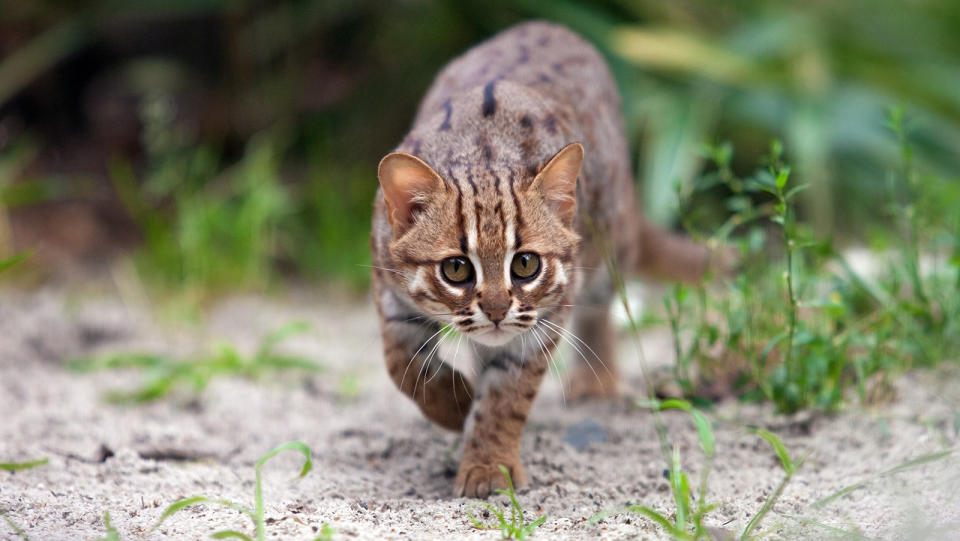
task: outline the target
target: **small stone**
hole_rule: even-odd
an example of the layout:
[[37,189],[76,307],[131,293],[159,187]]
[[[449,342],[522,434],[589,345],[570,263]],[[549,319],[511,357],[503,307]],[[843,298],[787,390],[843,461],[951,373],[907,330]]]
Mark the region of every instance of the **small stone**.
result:
[[607,434],[606,430],[591,418],[586,418],[568,429],[564,437],[565,442],[581,452],[585,450],[593,443],[601,443],[607,441]]

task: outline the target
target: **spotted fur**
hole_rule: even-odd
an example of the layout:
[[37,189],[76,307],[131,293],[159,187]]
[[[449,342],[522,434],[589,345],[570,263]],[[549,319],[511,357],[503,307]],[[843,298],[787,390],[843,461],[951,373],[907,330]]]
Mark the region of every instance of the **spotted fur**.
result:
[[[422,102],[411,131],[398,148],[381,162],[372,237],[375,297],[380,317],[388,372],[401,391],[413,399],[427,417],[445,428],[466,432],[455,488],[456,495],[482,497],[504,484],[497,464],[508,466],[518,486],[526,480],[520,458],[520,440],[527,416],[558,343],[570,343],[580,359],[569,384],[572,397],[614,395],[617,385],[608,308],[615,292],[604,262],[613,259],[620,268],[690,280],[700,276],[708,259],[706,249],[648,226],[638,211],[617,91],[606,64],[593,47],[565,28],[535,21],[514,27],[469,51],[442,70]],[[477,372],[467,375],[444,360],[440,343],[455,329],[476,358]],[[539,256],[539,271],[526,280],[510,273],[514,256],[527,253]],[[443,273],[444,260],[453,258],[472,267],[473,280],[455,284]],[[573,333],[565,329],[569,318],[573,320]]]

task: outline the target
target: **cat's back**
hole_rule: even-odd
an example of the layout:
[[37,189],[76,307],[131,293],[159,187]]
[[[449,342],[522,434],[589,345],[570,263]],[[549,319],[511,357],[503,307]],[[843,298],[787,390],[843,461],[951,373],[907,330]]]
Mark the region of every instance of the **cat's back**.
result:
[[512,83],[529,89],[560,108],[569,108],[572,112],[584,114],[599,107],[619,111],[620,103],[614,82],[603,58],[590,43],[561,25],[539,21],[533,21],[513,27],[476,46],[448,64],[438,75],[421,104],[417,117],[418,121],[425,120],[443,109],[448,100],[457,95],[478,87],[489,87],[493,91],[500,82]]

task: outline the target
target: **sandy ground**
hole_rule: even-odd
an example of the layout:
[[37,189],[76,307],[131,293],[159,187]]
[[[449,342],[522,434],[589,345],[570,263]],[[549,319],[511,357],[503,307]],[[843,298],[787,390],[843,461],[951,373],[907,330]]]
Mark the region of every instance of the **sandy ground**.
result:
[[[199,539],[226,527],[252,533],[251,524],[233,511],[201,506],[190,508],[150,531],[164,508],[178,498],[200,494],[253,506],[253,464],[267,449],[290,440],[301,440],[313,448],[315,468],[304,480],[291,481],[299,466],[295,454],[282,455],[266,466],[264,479],[269,538],[311,540],[325,521],[337,529],[336,539],[496,539],[499,533],[472,528],[466,512],[473,501],[450,497],[456,465],[449,452],[457,436],[429,425],[387,379],[382,363],[374,311],[368,303],[335,303],[320,294],[299,293],[284,299],[234,298],[217,305],[204,325],[187,329],[155,324],[148,312],[109,296],[81,296],[50,288],[35,292],[0,291],[0,462],[49,457],[47,466],[15,473],[0,471],[0,506],[34,539],[94,539],[104,533],[102,514],[108,509],[123,539]],[[808,458],[758,532],[773,538],[831,538],[838,534],[791,517],[806,517],[837,528],[886,539],[958,539],[960,532],[960,459],[956,455],[888,476],[875,475],[921,455],[958,446],[956,414],[960,409],[960,369],[908,374],[898,382],[896,399],[872,410],[854,407],[838,415],[776,416],[768,406],[725,403],[710,413],[717,435],[717,454],[709,480],[708,500],[719,505],[706,519],[709,525],[738,534],[784,475],[768,444],[745,431],[746,426],[764,426],[780,435],[795,456]],[[524,437],[523,454],[531,485],[519,495],[530,516],[549,515],[535,537],[546,539],[657,539],[665,536],[655,525],[635,515],[620,514],[591,527],[586,521],[597,512],[640,503],[668,513],[673,508],[651,414],[631,406],[631,401],[565,405],[556,376],[549,379],[538,398]],[[64,367],[65,359],[96,352],[139,351],[186,353],[207,348],[213,338],[228,339],[250,352],[262,335],[295,319],[311,322],[314,331],[289,341],[284,350],[313,358],[329,367],[324,374],[285,376],[259,382],[230,378],[215,381],[197,400],[175,397],[145,406],[114,406],[103,401],[103,392],[135,384],[136,375],[112,373],[74,374]],[[670,440],[677,445],[693,481],[704,463],[691,422],[682,414],[666,414]],[[640,395],[640,369],[631,340],[623,339],[622,364],[634,399]],[[670,348],[664,334],[644,335],[642,345],[652,364],[670,362]],[[823,508],[812,508],[810,503],[863,479],[870,483]],[[600,439],[579,451],[567,441],[585,430]],[[0,520],[0,540],[18,537]]]

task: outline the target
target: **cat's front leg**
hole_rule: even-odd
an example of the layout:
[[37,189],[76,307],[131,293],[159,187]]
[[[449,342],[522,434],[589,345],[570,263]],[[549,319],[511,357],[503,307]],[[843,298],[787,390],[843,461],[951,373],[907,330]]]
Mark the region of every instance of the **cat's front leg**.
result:
[[466,426],[463,452],[454,490],[455,495],[460,496],[484,498],[496,488],[506,488],[507,483],[498,465],[508,468],[515,487],[525,486],[527,480],[520,457],[521,439],[526,420],[544,374],[547,369],[547,356],[539,355],[523,358],[503,351],[483,361],[481,374],[471,413]]
[[471,407],[472,386],[462,373],[440,359],[439,343],[444,337],[444,328],[434,323],[424,323],[422,316],[401,314],[383,317],[382,334],[386,364],[389,374],[399,389],[414,401],[427,418],[445,428],[460,432]]

